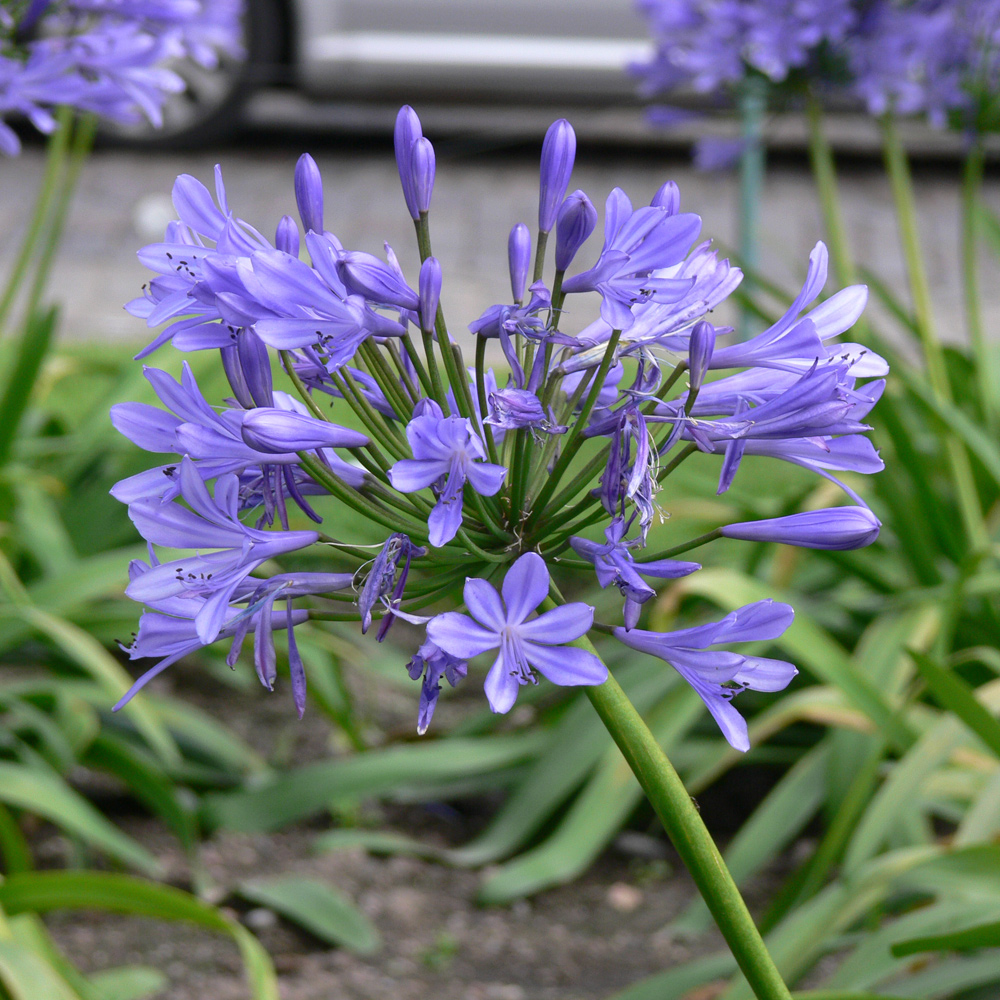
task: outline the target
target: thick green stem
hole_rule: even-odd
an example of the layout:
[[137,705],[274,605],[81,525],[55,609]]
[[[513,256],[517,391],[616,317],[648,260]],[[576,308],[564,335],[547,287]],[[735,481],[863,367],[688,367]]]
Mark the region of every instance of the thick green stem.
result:
[[[933,394],[940,402],[951,403],[952,397],[942,347],[934,324],[930,287],[924,263],[917,223],[916,203],[908,161],[893,117],[887,114],[881,120],[884,143],[884,155],[895,205],[912,298],[915,324],[922,348],[928,382]],[[948,434],[945,441],[962,518],[970,544],[975,549],[985,549],[990,543],[968,455],[960,441],[953,434]]]
[[532,283],[541,280],[543,274],[545,254],[548,240],[548,232],[538,231],[536,239],[536,246],[532,279]]
[[884,156],[895,205],[910,288],[915,325],[921,343],[928,379],[936,397],[951,402],[951,392],[947,377],[942,348],[936,332],[929,282],[923,257],[916,215],[915,198],[907,156],[893,118],[887,115],[881,119],[884,144]]
[[982,210],[981,197],[985,158],[984,141],[978,135],[964,163],[962,193],[962,264],[963,296],[968,334],[974,361],[974,369],[979,388],[980,401],[988,430],[995,437],[999,428],[997,404],[999,397],[996,376],[996,365],[985,336],[982,318],[978,268],[979,214]]
[[45,231],[52,207],[58,195],[68,154],[72,129],[72,109],[64,107],[57,112],[58,127],[48,141],[45,169],[32,216],[24,236],[19,253],[7,282],[0,304],[0,330],[2,330],[19,292],[23,288],[25,275],[35,250]]
[[[585,688],[590,701],[638,780],[700,892],[751,988],[759,1000],[791,1000],[791,995],[771,957],[738,889],[696,806],[676,771],[639,714],[613,676],[609,674],[605,684]],[[573,644],[597,654],[588,639],[584,637]],[[556,603],[549,598],[543,607],[556,607]]]
[[[739,99],[743,145],[740,161],[739,178],[739,235],[740,261],[750,273],[758,270],[758,250],[760,239],[760,217],[764,183],[766,156],[763,138],[763,125],[766,111],[767,81],[754,73],[743,81]],[[741,311],[739,326],[740,335],[744,340],[751,335],[750,323],[754,314],[744,306]],[[744,283],[744,291],[754,290],[748,277]]]
[[809,148],[810,160],[820,202],[835,277],[839,285],[849,285],[857,283],[857,272],[851,252],[839,196],[833,152],[823,127],[823,113],[821,103],[811,92],[807,100],[807,118],[809,130]]
[[[96,115],[86,114],[76,119],[73,131],[69,159],[51,213],[41,252],[38,257],[32,282],[25,308],[27,317],[33,315],[42,299],[61,239],[66,220],[79,177],[91,151],[96,130]],[[73,125],[71,117],[67,125]]]

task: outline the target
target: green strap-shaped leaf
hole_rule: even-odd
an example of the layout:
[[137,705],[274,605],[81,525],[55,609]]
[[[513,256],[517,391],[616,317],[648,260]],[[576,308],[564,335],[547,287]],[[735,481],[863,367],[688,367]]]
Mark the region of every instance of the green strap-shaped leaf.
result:
[[0,762],[0,802],[22,809],[48,819],[72,835],[76,836],[121,862],[149,873],[155,873],[159,867],[158,862],[148,851],[109,822],[97,810],[53,773],[9,762]]
[[[642,790],[617,747],[613,746],[606,751],[599,766],[559,823],[557,830],[540,845],[504,865],[483,883],[477,897],[480,902],[493,904],[506,902],[573,879],[585,870],[610,841],[642,798]],[[658,743],[668,751],[701,716],[704,706],[696,692],[685,685],[672,691],[650,715],[649,726]]]
[[378,750],[310,765],[282,773],[259,787],[239,792],[213,795],[206,799],[204,817],[208,824],[248,832],[269,831],[322,811],[335,799],[350,797],[374,797],[404,786],[430,785],[470,775],[493,772],[531,758],[545,749],[549,743],[548,733],[526,732],[480,739],[449,739]]
[[425,858],[451,862],[450,852],[446,849],[422,842],[403,834],[387,831],[352,828],[330,830],[313,840],[312,849],[320,852],[327,851],[348,850],[360,848],[377,855],[398,855]]
[[994,921],[966,928],[962,930],[910,939],[892,945],[892,954],[897,957],[903,957],[927,951],[953,950],[958,951],[990,947],[1000,947],[1000,921]]
[[94,989],[103,1000],[141,1000],[153,994],[162,992],[168,984],[168,979],[160,970],[146,966],[124,966],[107,970],[91,975],[90,981]]
[[956,715],[1000,758],[1000,723],[978,700],[974,691],[964,680],[953,672],[942,668],[927,656],[914,650],[909,653],[934,698],[941,706]]
[[940,719],[894,767],[886,781],[873,798],[860,821],[847,848],[843,863],[845,872],[850,875],[856,872],[878,852],[893,829],[900,825],[903,816],[920,808],[920,790],[929,775],[946,761],[954,749],[967,740],[964,728],[956,718],[947,716]]
[[18,941],[0,940],[0,981],[13,1000],[81,1000],[80,994],[73,990],[61,976],[35,952],[24,948]]
[[[109,707],[128,690],[132,682],[131,677],[100,643],[78,626],[25,601],[16,607],[16,614],[34,630],[47,638],[69,658],[81,667],[108,692]],[[168,730],[144,702],[139,701],[131,707],[131,716],[136,726],[165,763],[179,763],[180,753]]]
[[950,428],[979,460],[996,483],[1000,485],[1000,450],[992,437],[983,430],[963,411],[953,404],[937,398],[931,388],[919,376],[906,376],[906,387],[949,428]]
[[[241,925],[226,917],[215,908],[178,889],[129,876],[99,872],[60,872],[24,873],[12,876],[0,884],[0,907],[12,914],[23,912],[45,912],[62,909],[91,909],[150,917],[164,920],[188,922],[231,936],[240,949],[254,1000],[279,1000],[276,978],[271,960],[258,941]],[[26,999],[35,1000],[48,995],[42,993]]]
[[17,355],[0,398],[0,466],[5,465],[10,458],[19,425],[29,402],[40,369],[44,361],[51,339],[58,313],[57,307],[53,307],[46,312],[36,314],[28,318],[19,342]]
[[246,899],[272,909],[329,944],[341,945],[361,955],[370,955],[379,950],[381,942],[377,930],[363,913],[355,907],[351,901],[332,887],[308,878],[292,875],[251,881],[240,884],[236,891]]

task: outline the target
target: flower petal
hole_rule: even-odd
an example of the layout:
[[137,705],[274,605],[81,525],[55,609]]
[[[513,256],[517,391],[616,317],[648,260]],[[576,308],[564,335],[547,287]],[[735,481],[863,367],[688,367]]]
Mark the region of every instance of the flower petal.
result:
[[482,463],[470,462],[467,466],[465,471],[468,480],[477,493],[484,496],[493,496],[498,492],[502,485],[507,472],[505,467],[489,463]]
[[388,471],[388,477],[393,487],[399,492],[410,493],[428,487],[448,471],[450,463],[446,460],[403,459],[396,462]]
[[607,668],[597,656],[589,651],[570,646],[551,647],[524,640],[521,644],[524,655],[528,662],[551,682],[563,686],[595,685],[604,683],[608,676]]
[[463,595],[465,603],[471,615],[484,626],[496,633],[500,633],[506,626],[506,618],[500,597],[495,588],[486,581],[478,578],[467,578],[465,585]]
[[794,665],[785,661],[761,657],[747,656],[743,665],[733,678],[733,680],[753,690],[771,692],[783,690],[798,673]]
[[502,650],[489,672],[484,683],[484,689],[492,711],[503,715],[512,708],[516,700],[520,684],[516,675],[508,669]]
[[582,636],[593,626],[594,608],[582,602],[573,602],[545,612],[532,621],[520,623],[517,627],[517,633],[523,640],[550,645],[557,645],[574,640]]
[[442,497],[428,516],[429,541],[432,546],[439,547],[445,545],[455,537],[462,523],[463,515],[463,507],[461,499],[461,493],[451,498]]
[[434,617],[427,625],[427,636],[435,645],[454,656],[464,659],[468,659],[500,645],[500,638],[497,633],[484,628],[466,615],[456,612],[447,612]]
[[517,559],[509,569],[502,584],[502,595],[507,609],[506,622],[510,625],[520,624],[547,597],[550,580],[547,567],[541,556],[533,552],[528,552]]

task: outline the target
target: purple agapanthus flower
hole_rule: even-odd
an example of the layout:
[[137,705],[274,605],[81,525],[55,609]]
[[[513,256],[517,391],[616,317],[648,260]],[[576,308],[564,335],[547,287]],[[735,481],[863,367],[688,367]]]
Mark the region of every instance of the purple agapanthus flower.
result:
[[[413,544],[407,535],[398,531],[390,535],[371,564],[358,598],[358,606],[361,617],[361,630],[364,635],[372,624],[372,611],[377,603],[383,602],[387,610],[377,634],[378,641],[382,641],[391,625],[403,595],[412,559],[427,555],[427,548]],[[403,566],[396,575],[401,562]]]
[[185,457],[180,464],[180,492],[190,510],[175,503],[164,504],[157,500],[141,500],[129,505],[129,515],[142,537],[152,544],[178,549],[215,550],[204,554],[198,553],[158,565],[132,582],[126,592],[133,600],[149,603],[171,597],[200,596],[206,599],[194,620],[198,636],[205,645],[214,641],[226,620],[227,610],[238,587],[257,568],[269,559],[313,544],[319,539],[315,531],[263,531],[245,526],[239,519],[239,479],[231,474],[218,477],[213,498],[190,458]]
[[[304,404],[281,391],[271,393],[272,407],[246,410],[231,408],[217,413],[204,398],[189,366],[184,362],[180,384],[165,372],[147,367],[144,373],[168,411],[143,403],[121,403],[111,407],[111,421],[119,432],[147,451],[186,455],[204,481],[229,473],[240,474],[240,509],[264,504],[263,522],[272,523],[276,513],[286,528],[285,496],[290,497],[312,520],[321,520],[302,497],[317,490],[314,483],[298,466],[298,450],[317,449],[317,457],[344,483],[356,489],[364,485],[365,473],[344,461],[332,448],[366,443],[365,436],[336,424],[318,421],[306,414]],[[175,462],[133,476],[116,484],[110,493],[125,504],[155,497],[167,502],[180,494],[179,465]],[[320,432],[311,440],[285,440],[280,451],[273,433],[275,423],[289,423]],[[271,424],[270,441],[258,434],[259,441],[252,437],[258,423]],[[252,417],[249,437],[244,432],[246,421]]]
[[642,605],[655,596],[656,592],[641,576],[647,576],[659,579],[678,579],[702,568],[698,563],[666,559],[636,563],[630,551],[642,544],[640,539],[625,540],[628,525],[622,518],[616,518],[605,530],[605,544],[576,536],[570,537],[569,542],[574,552],[594,565],[600,587],[616,586],[625,599],[623,614],[626,629],[630,630],[637,624]]
[[563,434],[568,430],[568,426],[556,424],[550,409],[546,410],[534,392],[512,386],[491,392],[488,397],[490,414],[483,422],[503,430],[519,429],[528,427],[552,434]]
[[675,214],[660,206],[648,206],[634,211],[624,192],[617,188],[610,194],[606,205],[604,246],[595,266],[564,281],[563,290],[568,293],[598,291],[602,297],[601,316],[612,328],[624,331],[633,325],[632,307],[637,303],[650,301],[673,302],[684,296],[692,286],[692,280],[656,276],[654,272],[681,263],[700,231],[701,219],[693,214]]
[[453,416],[446,417],[429,412],[408,422],[406,432],[414,457],[396,462],[387,472],[394,488],[406,494],[430,487],[435,489],[437,502],[428,519],[429,539],[432,546],[440,547],[454,538],[462,524],[463,514],[462,492],[466,481],[479,495],[492,496],[500,489],[507,472],[505,467],[484,461],[487,455],[485,446],[468,419]]
[[[248,577],[235,588],[216,639],[233,639],[227,662],[231,666],[235,665],[246,635],[254,629],[254,666],[263,685],[272,691],[276,675],[273,630],[288,629],[289,666],[293,697],[300,719],[304,711],[306,683],[304,667],[294,639],[294,627],[308,619],[308,611],[292,608],[292,600],[297,597],[333,593],[351,586],[353,574],[297,573],[277,575],[265,580]],[[138,630],[132,642],[123,648],[132,660],[159,657],[160,661],[141,675],[113,707],[116,712],[151,680],[185,656],[207,645],[199,631],[197,621],[207,600],[203,595],[181,594],[146,601],[152,609],[141,616]],[[136,559],[130,566],[129,573],[132,583],[140,581],[160,564],[153,556],[150,565]],[[285,611],[277,611],[274,606],[278,599],[286,601]]]
[[422,678],[421,690],[419,703],[417,732],[420,736],[426,733],[432,719],[441,688],[441,678],[444,677],[453,688],[467,675],[468,666],[465,661],[446,652],[436,646],[433,642],[427,641],[420,646],[407,665],[409,676],[414,680]]
[[798,672],[793,665],[784,661],[724,651],[711,648],[723,643],[772,640],[781,636],[793,621],[794,613],[790,605],[764,600],[736,609],[720,621],[678,631],[661,633],[635,629],[616,628],[613,633],[624,645],[660,658],[671,664],[697,692],[720,727],[726,739],[735,749],[745,752],[750,748],[746,723],[731,704],[732,698],[746,688],[768,692],[782,690]]
[[655,511],[654,499],[659,488],[656,480],[657,454],[652,445],[645,417],[640,406],[633,401],[629,401],[621,409],[604,415],[587,430],[588,435],[609,434],[611,439],[607,463],[600,479],[600,487],[593,492],[600,498],[605,510],[614,518],[624,518],[626,505],[631,503],[638,513],[643,540],[653,520]]
[[594,608],[579,602],[569,603],[542,613],[536,619],[526,620],[548,596],[550,577],[544,561],[537,553],[524,553],[508,570],[499,593],[485,580],[474,578],[467,579],[463,598],[471,617],[457,612],[447,612],[432,619],[427,626],[427,637],[441,649],[454,656],[466,660],[492,649],[498,649],[499,653],[486,678],[485,689],[492,711],[505,714],[514,705],[520,685],[536,682],[532,667],[553,683],[565,686],[602,684],[607,678],[607,669],[598,657],[586,650],[564,645],[584,635],[592,626]]

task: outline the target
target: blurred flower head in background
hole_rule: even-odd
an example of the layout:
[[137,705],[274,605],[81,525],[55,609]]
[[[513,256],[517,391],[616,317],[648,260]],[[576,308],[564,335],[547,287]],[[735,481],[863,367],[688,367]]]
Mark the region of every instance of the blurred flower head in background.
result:
[[168,96],[184,90],[184,79],[169,66],[177,60],[190,59],[209,70],[217,65],[220,54],[241,55],[243,0],[26,0],[22,3],[6,4],[0,14],[0,148],[6,155],[18,155],[21,141],[4,118],[11,116],[26,118],[38,130],[48,134],[57,127],[53,111],[61,105],[119,122],[132,123],[144,116],[156,127],[162,122],[161,108]]

